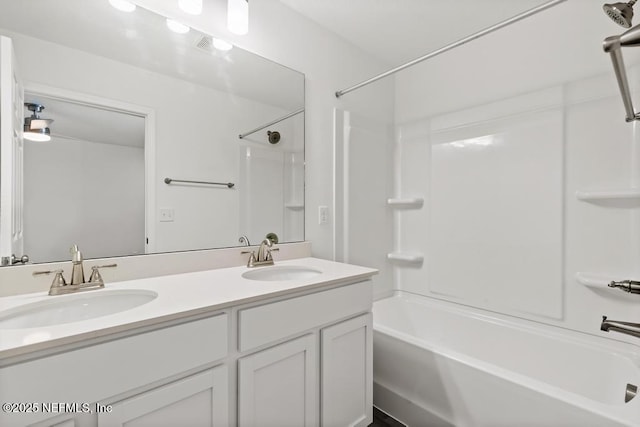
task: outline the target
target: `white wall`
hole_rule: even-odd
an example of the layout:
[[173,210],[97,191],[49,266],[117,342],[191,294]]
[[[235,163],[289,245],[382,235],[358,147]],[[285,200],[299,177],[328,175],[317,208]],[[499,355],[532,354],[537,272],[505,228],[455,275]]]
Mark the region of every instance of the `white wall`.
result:
[[[576,191],[638,188],[640,169],[638,123],[627,124],[609,58],[600,48],[603,38],[623,31],[602,14],[601,7],[586,7],[576,2],[568,2],[396,75],[397,164],[395,189],[400,197],[425,196],[425,207],[398,213],[395,222],[397,251],[424,253],[425,262],[413,266],[395,265],[394,274],[399,289],[629,342],[634,338],[598,330],[602,314],[614,319],[638,322],[640,317],[635,296],[606,288],[607,280],[640,278],[640,204],[639,200],[578,201]],[[638,67],[629,67],[636,107],[640,106]],[[626,64],[638,63],[638,51],[625,49]],[[579,273],[597,284],[592,288],[576,278]]]
[[85,258],[99,258],[116,254],[143,254],[145,230],[144,178],[144,152],[142,148],[67,139],[54,136],[51,142],[45,143],[25,141],[24,183],[25,197],[24,221],[25,227],[25,251],[33,262],[63,261],[70,259],[69,246],[77,243]]

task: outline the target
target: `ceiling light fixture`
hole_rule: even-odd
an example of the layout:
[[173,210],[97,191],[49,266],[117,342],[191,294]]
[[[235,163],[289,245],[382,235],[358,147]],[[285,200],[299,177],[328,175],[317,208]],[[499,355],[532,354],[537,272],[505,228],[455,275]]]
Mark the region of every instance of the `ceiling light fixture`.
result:
[[179,34],[185,34],[189,32],[190,31],[190,27],[179,22],[174,20],[170,19],[167,18],[166,23],[167,27],[172,31]]
[[222,51],[228,51],[232,49],[233,45],[230,43],[226,41],[221,39],[213,38],[212,43],[215,49]]
[[200,15],[202,12],[203,3],[202,0],[178,0],[178,4],[181,10],[189,14],[196,15]]
[[248,0],[228,0],[227,23],[228,30],[233,33],[239,35],[244,35],[248,33]]
[[28,103],[24,103],[28,110],[32,112],[31,116],[25,118],[23,133],[25,139],[32,141],[43,142],[47,142],[51,140],[49,125],[54,121],[50,119],[42,119],[37,115],[45,108],[42,104]]
[[126,12],[132,12],[136,10],[136,5],[126,0],[109,0],[109,3],[115,8],[121,11]]

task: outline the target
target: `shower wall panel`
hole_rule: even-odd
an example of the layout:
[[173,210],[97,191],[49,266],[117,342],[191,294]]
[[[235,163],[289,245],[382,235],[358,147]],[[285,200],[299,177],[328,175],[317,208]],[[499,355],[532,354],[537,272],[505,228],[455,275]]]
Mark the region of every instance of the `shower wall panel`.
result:
[[[640,278],[640,123],[625,123],[620,99],[608,75],[602,74],[444,114],[437,114],[399,124],[396,130],[396,181],[394,198],[424,197],[425,202],[422,208],[397,209],[395,215],[395,252],[424,254],[424,262],[393,264],[397,289],[626,341],[634,338],[601,332],[598,327],[602,315],[638,322],[637,296],[608,288],[607,281]],[[630,75],[635,77],[639,67],[630,67]]]
[[432,292],[490,307],[508,307],[514,310],[558,318],[562,315],[562,175],[563,141],[562,111],[556,110],[526,113],[526,117],[509,117],[468,124],[462,127],[441,129],[432,131],[431,147],[430,236],[427,253],[429,269],[429,285]]
[[[428,118],[428,126],[412,124],[414,135],[422,127],[422,137],[413,136],[407,127],[401,132],[402,162],[402,186],[414,187],[416,182],[422,182],[428,201],[424,210],[403,213],[401,249],[412,251],[419,249],[425,252],[425,264],[418,280],[402,281],[404,289],[424,293],[425,284],[431,294],[494,310],[530,313],[545,317],[560,318],[562,313],[563,125],[562,109],[555,103],[562,94],[558,89],[509,99],[449,115]],[[537,110],[530,111],[533,104]]]
[[392,167],[393,139],[393,128],[391,124],[372,119],[360,114],[336,109],[334,113],[335,127],[334,149],[336,170],[335,181],[335,247],[334,251],[336,260],[379,269],[379,274],[373,278],[374,294],[378,297],[387,296],[393,288],[391,269],[386,257],[392,246],[393,232],[393,216],[386,206],[386,200],[393,191]]

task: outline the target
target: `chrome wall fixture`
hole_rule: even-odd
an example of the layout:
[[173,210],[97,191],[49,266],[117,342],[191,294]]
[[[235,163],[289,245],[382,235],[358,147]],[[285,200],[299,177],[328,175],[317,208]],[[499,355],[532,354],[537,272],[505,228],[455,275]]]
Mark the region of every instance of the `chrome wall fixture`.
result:
[[197,184],[212,185],[216,185],[225,186],[229,188],[234,188],[235,184],[230,182],[226,183],[214,182],[206,181],[184,180],[173,179],[168,177],[166,177],[165,179],[164,177],[164,182],[168,185],[174,183],[182,183]]
[[632,24],[632,19],[634,14],[633,7],[637,0],[632,0],[627,3],[619,3],[607,4],[603,5],[603,9],[608,16],[615,22],[620,25],[626,28],[630,28]]
[[618,84],[622,97],[626,113],[626,121],[631,122],[635,120],[640,120],[640,114],[636,113],[633,106],[623,58],[621,51],[621,47],[634,46],[640,46],[640,24],[624,32],[623,34],[606,38],[603,43],[603,47],[604,51],[610,54]]
[[276,144],[280,141],[281,137],[280,132],[276,131],[268,131],[267,134],[268,140],[270,144]]
[[432,58],[469,42],[491,33],[497,30],[512,24],[548,9],[568,0],[552,0],[524,12],[478,32],[457,41],[404,64],[348,88],[335,92],[335,96],[339,98],[348,93],[355,90],[396,73],[426,60]]
[[23,132],[24,130],[24,138],[31,141],[47,142],[51,140],[49,125],[54,121],[50,119],[44,119],[37,115],[45,108],[43,105],[34,103],[24,103],[25,107],[32,112],[31,116],[25,118]]

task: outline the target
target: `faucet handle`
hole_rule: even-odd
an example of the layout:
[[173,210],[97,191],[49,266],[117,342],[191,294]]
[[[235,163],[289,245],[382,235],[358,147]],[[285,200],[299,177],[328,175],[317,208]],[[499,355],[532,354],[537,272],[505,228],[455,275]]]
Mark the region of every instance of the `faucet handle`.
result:
[[64,281],[63,272],[64,271],[61,269],[56,270],[36,271],[31,274],[34,276],[43,275],[56,274],[55,278],[54,276],[54,281],[55,281],[59,275],[63,282]]
[[39,271],[31,273],[33,276],[55,274],[55,275],[50,287],[49,295],[52,295],[53,290],[57,288],[63,287],[67,285],[66,281],[63,275],[63,269],[58,269],[60,270],[55,270]]
[[250,254],[250,255],[247,262],[247,267],[250,267],[248,268],[254,267],[256,262],[256,258],[255,251],[242,251],[241,254]]
[[99,271],[100,268],[112,268],[117,267],[117,264],[107,264],[109,265],[93,266],[91,267],[92,271],[88,282],[91,283],[104,283],[104,281]]

